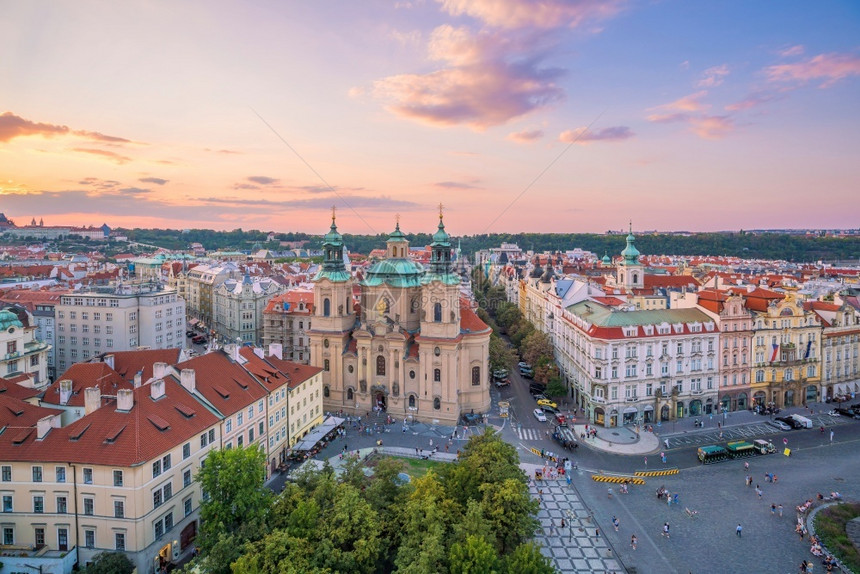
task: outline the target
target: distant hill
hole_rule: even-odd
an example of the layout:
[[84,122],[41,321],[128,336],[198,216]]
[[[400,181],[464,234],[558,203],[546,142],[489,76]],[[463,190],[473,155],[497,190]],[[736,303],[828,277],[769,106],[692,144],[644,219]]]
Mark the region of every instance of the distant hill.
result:
[[[859,260],[860,256],[860,236],[846,237],[827,237],[774,233],[691,233],[687,235],[663,234],[649,234],[636,236],[636,246],[645,255],[706,255],[785,260],[799,262]],[[278,249],[278,241],[308,241],[307,248],[319,248],[323,237],[300,233],[279,233],[275,242],[266,243],[267,233],[256,230],[244,231],[240,229],[224,232],[199,229],[186,230],[136,229],[131,230],[119,229],[115,232],[127,235],[129,240],[156,245],[170,249],[187,249],[191,243],[199,242],[208,250],[220,249],[249,250],[260,247]],[[578,247],[601,255],[619,253],[625,247],[625,236],[620,234],[558,234],[518,233],[514,234],[485,234],[452,238],[453,245],[460,243],[464,253],[470,255],[479,250],[497,247],[502,243],[516,243],[522,250],[547,251],[566,251]],[[383,247],[388,235],[355,235],[345,234],[343,239],[350,252],[367,254],[373,249]],[[428,245],[432,240],[430,234],[406,234],[413,246]]]

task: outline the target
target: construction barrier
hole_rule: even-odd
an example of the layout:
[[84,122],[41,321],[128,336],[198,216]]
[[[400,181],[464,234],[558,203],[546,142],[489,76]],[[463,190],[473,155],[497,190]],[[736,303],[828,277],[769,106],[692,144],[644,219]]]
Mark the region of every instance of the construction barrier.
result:
[[670,475],[674,475],[679,473],[679,468],[669,468],[671,469],[666,469],[651,471],[636,471],[634,476],[647,477],[666,476]]
[[591,475],[591,479],[597,482],[624,483],[639,485],[644,485],[645,481],[641,478],[628,476],[611,476],[596,474]]

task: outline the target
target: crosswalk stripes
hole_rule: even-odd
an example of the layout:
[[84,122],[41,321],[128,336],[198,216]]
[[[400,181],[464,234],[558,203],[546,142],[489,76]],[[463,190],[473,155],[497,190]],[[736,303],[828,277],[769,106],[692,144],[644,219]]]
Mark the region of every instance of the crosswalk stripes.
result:
[[517,430],[517,435],[520,440],[539,440],[542,438],[540,429],[522,428]]

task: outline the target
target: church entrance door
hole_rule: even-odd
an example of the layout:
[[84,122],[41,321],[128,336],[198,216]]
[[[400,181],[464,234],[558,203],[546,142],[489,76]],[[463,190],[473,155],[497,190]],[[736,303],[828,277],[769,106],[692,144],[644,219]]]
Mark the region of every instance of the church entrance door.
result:
[[386,410],[386,396],[380,392],[376,394],[376,405],[380,412]]

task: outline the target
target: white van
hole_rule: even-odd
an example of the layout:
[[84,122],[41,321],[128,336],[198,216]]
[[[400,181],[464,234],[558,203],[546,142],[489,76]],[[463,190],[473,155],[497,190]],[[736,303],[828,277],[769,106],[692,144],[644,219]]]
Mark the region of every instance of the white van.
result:
[[803,428],[812,428],[813,424],[810,419],[800,415],[796,414],[791,414],[791,418],[801,424]]

